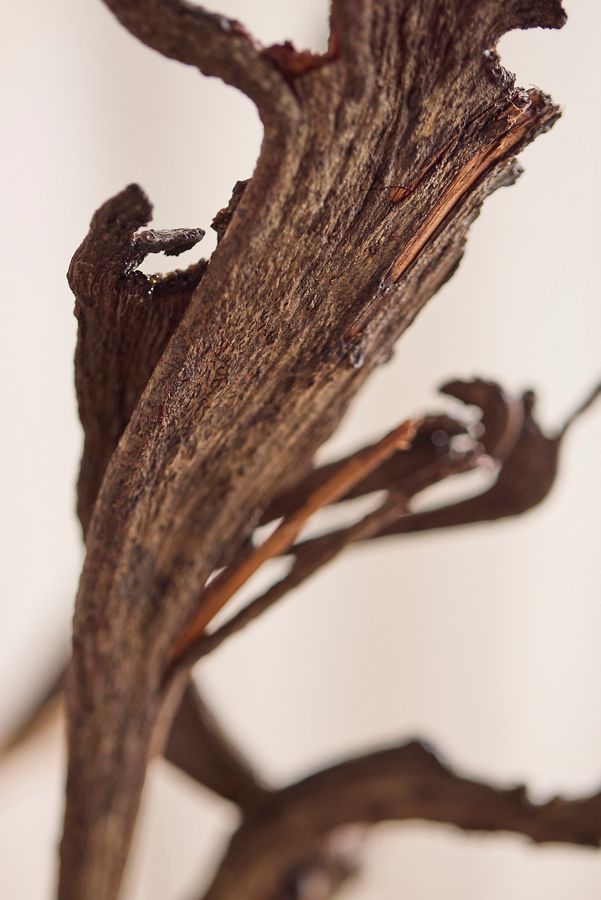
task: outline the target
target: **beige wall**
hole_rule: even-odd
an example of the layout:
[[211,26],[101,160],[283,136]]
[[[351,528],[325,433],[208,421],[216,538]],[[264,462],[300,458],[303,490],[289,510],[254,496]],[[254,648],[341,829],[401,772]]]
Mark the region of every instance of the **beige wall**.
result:
[[[599,554],[601,408],[577,425],[566,446],[560,485],[546,505],[523,520],[355,551],[334,565],[206,663],[201,677],[223,716],[267,775],[280,782],[340,755],[411,735],[428,737],[467,771],[504,782],[527,779],[541,797],[555,790],[588,791],[601,781]],[[229,88],[152,54],[119,29],[97,0],[12,5],[3,14],[1,99],[3,112],[2,269],[2,487],[1,726],[4,730],[62,652],[82,555],[73,511],[73,487],[81,441],[71,384],[75,326],[64,271],[96,205],[131,180],[139,180],[154,200],[157,226],[206,225],[227,199],[234,180],[250,175],[261,137],[251,103]],[[563,32],[512,33],[501,44],[504,60],[526,86],[532,82],[551,92],[567,111],[555,129],[522,155],[526,173],[517,185],[490,198],[472,233],[460,270],[404,338],[393,361],[373,378],[334,443],[340,450],[379,433],[401,416],[437,404],[432,391],[445,376],[479,373],[501,379],[510,387],[538,386],[544,420],[554,424],[598,374],[601,326],[598,308],[600,168],[599,61],[600,5],[594,0],[567,1],[570,22]],[[532,849],[519,838],[466,837],[443,828],[391,825],[377,829],[369,843],[364,877],[344,898],[479,900],[597,900],[601,891],[601,856],[580,849]],[[150,776],[127,900],[186,897],[215,856],[235,818],[234,812],[159,763]],[[62,786],[61,742],[57,728],[0,767],[0,896],[17,900],[51,897]],[[319,44],[325,18],[325,2],[231,1],[212,5],[242,18],[265,42],[293,36],[301,44]]]

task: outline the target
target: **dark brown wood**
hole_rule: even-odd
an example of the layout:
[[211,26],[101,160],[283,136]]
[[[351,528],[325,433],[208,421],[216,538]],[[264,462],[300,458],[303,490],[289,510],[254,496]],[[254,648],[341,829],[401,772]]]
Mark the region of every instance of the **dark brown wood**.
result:
[[[163,751],[166,759],[196,782],[246,811],[260,805],[271,791],[220,724],[195,682],[190,682],[184,691]],[[12,753],[37,734],[60,708],[64,686],[64,665],[50,681],[44,692],[23,715],[12,732],[0,747],[0,760]]]
[[232,801],[244,811],[253,809],[264,803],[271,791],[253,769],[248,761],[225,733],[200,693],[193,684],[189,684],[184,692],[178,712],[174,718],[164,752],[169,761],[196,781],[221,796]]
[[[289,550],[293,562],[288,573],[213,632],[204,634],[189,654],[192,661],[210,653],[306,580],[345,549],[360,541],[492,521],[523,514],[544,501],[556,480],[561,444],[570,426],[600,396],[601,386],[597,386],[567,419],[565,424],[551,437],[546,437],[533,417],[534,395],[530,390],[519,398],[511,398],[496,384],[478,379],[470,382],[454,381],[442,386],[441,391],[482,409],[477,432],[446,416],[429,416],[418,430],[410,451],[396,454],[337,500],[341,502],[376,491],[385,492],[385,498],[377,509],[352,525],[292,545]],[[411,513],[411,503],[422,491],[445,479],[471,471],[489,461],[498,465],[490,487],[477,495],[419,513]],[[289,490],[276,498],[265,513],[265,519],[281,515],[336,472],[345,459],[316,469]],[[453,448],[452,438],[460,434],[468,444],[458,452]]]
[[414,741],[346,761],[317,773],[273,795],[269,803],[245,820],[234,836],[213,881],[201,900],[232,900],[236,897],[258,900],[271,896],[285,873],[300,867],[317,853],[326,836],[339,834],[355,823],[371,824],[386,821],[422,820],[450,824],[468,831],[508,831],[525,836],[536,843],[556,842],[598,847],[601,842],[601,793],[581,799],[569,800],[557,797],[543,804],[531,803],[524,786],[501,789],[460,775],[421,742]]
[[[59,900],[113,900],[118,892],[157,722],[165,717],[164,679],[176,644],[203,604],[203,588],[214,569],[235,555],[273,499],[330,434],[371,371],[389,357],[395,341],[459,263],[467,229],[487,194],[518,175],[514,154],[556,120],[559,111],[541,91],[519,91],[492,51],[497,40],[508,28],[563,25],[564,13],[556,0],[525,3],[494,0],[375,0],[334,2],[330,51],[312,59],[261,49],[238,24],[176,0],[106,0],[121,22],[149,46],[241,88],[256,101],[266,129],[259,160],[209,263],[192,272],[198,282],[191,294],[176,275],[177,300],[165,322],[148,325],[156,308],[134,291],[135,254],[147,252],[155,238],[135,238],[150,213],[140,190],[132,186],[100,210],[69,274],[82,326],[77,364],[80,401],[86,427],[91,481],[103,479],[93,509],[82,491],[87,550],[74,619],[73,657],[68,677],[69,765]],[[94,452],[94,415],[86,416],[86,401],[128,383],[129,355],[145,328],[154,337],[142,340],[143,372],[120,411],[110,399],[107,423],[120,416],[121,438],[108,460]],[[119,341],[110,348],[106,312],[118,320]],[[164,239],[169,249],[189,244],[189,231]]]
[[600,392],[600,388],[596,388],[587,400],[570,418],[558,433],[549,436],[544,433],[534,418],[535,395],[531,390],[524,394],[515,415],[509,425],[510,434],[504,438],[498,448],[503,455],[499,460],[501,464],[495,481],[489,489],[480,494],[455,503],[419,513],[415,513],[386,526],[377,536],[381,537],[393,534],[403,534],[471,524],[478,522],[489,522],[526,513],[539,504],[546,498],[556,479],[562,443],[570,424],[590,405]]
[[142,393],[171,335],[175,330],[206,268],[206,262],[201,260],[184,271],[177,271],[166,276],[147,276],[137,268],[149,253],[165,252],[173,256],[193,246],[205,235],[201,229],[179,229],[171,232],[139,231],[150,222],[152,207],[139,186],[131,185],[103,205],[94,215],[89,233],[75,254],[67,276],[76,298],[75,313],[78,320],[78,340],[75,361],[76,384],[80,418],[84,429],[85,440],[78,487],[78,512],[85,535],[107,465]]
[[191,652],[194,659],[196,645],[206,632],[206,627],[232,597],[266,561],[287,552],[311,517],[318,511],[343,496],[399,449],[407,450],[416,430],[416,424],[409,420],[398,426],[378,441],[347,458],[342,465],[336,467],[328,478],[313,491],[308,494],[302,504],[283,519],[269,537],[256,547],[252,547],[242,554],[233,564],[217,575],[205,589],[203,596],[203,602],[174,645],[170,659],[167,679],[187,662]]

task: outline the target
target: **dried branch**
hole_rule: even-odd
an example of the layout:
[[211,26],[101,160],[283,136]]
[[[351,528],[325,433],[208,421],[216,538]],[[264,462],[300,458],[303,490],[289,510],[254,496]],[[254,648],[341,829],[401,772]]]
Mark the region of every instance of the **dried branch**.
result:
[[522,397],[522,422],[517,439],[503,460],[494,484],[481,494],[456,503],[409,515],[383,529],[376,537],[426,531],[501,519],[523,514],[541,503],[548,495],[556,478],[562,441],[569,427],[582,413],[588,409],[599,394],[597,387],[587,399],[569,418],[559,432],[551,436],[545,436],[533,415],[535,396],[533,392],[526,392]]
[[176,255],[194,246],[204,235],[203,229],[179,229],[171,231],[138,230],[150,221],[152,206],[138,185],[131,185],[102,205],[94,216],[88,234],[74,256],[67,276],[76,298],[75,311],[79,325],[75,364],[78,404],[85,437],[78,487],[78,512],[85,535],[107,464],[168,341],[179,323],[206,268],[204,259],[183,271],[163,276],[147,276],[137,268],[149,253],[165,252]]
[[167,57],[198,68],[205,75],[218,77],[228,84],[238,88],[252,99],[262,113],[284,117],[295,104],[294,95],[278,70],[262,52],[260,46],[240,23],[219,14],[209,13],[201,7],[182,0],[103,0],[125,28],[146,45]]
[[[111,8],[129,28],[153,47],[238,85],[256,100],[267,127],[257,167],[205,272],[153,370],[106,468],[86,537],[87,553],[74,616],[74,652],[68,678],[69,767],[59,900],[115,900],[131,836],[154,732],[164,707],[163,678],[173,648],[193,616],[201,590],[214,570],[237,554],[271,500],[329,436],[370,372],[389,357],[394,342],[458,264],[468,227],[490,190],[516,179],[515,152],[553,123],[559,112],[541,92],[519,93],[488,51],[505,23],[533,24],[516,2],[509,18],[498,1],[420,0],[421,15],[409,15],[401,0],[381,0],[364,6],[369,27],[358,33],[360,52],[366,54],[369,33],[369,65],[353,64],[352,4],[338,5],[342,57],[325,59],[297,76],[282,71],[234,26],[173,0],[111,1]],[[80,307],[101,318],[101,304],[81,266],[73,283]],[[87,365],[103,377],[92,348],[78,357],[79,379]],[[538,1],[542,24],[548,24],[558,3]],[[107,249],[102,229],[89,236],[100,256]],[[131,241],[128,221],[123,240]]]
[[[444,393],[480,408],[483,432],[478,439],[489,456],[499,463],[499,470],[492,486],[477,496],[422,512],[404,515],[375,533],[360,540],[491,521],[522,514],[538,505],[546,498],[556,479],[561,443],[568,429],[579,416],[589,409],[601,392],[597,385],[568,418],[560,430],[551,436],[545,436],[533,416],[535,397],[533,392],[527,392],[519,399],[509,398],[497,384],[478,379],[471,382],[453,381],[440,388]],[[437,473],[437,464],[432,464],[430,481],[428,468],[416,471],[413,488],[408,480],[400,481],[390,466],[375,473],[374,489],[403,489],[408,499],[445,476],[444,469]],[[273,503],[274,511],[297,491],[301,492],[303,484],[321,478],[321,470],[316,470],[294,489]],[[465,458],[465,471],[480,463],[475,444]],[[336,540],[338,532],[294,546],[293,553],[327,538]],[[452,465],[452,461],[441,458],[438,465]]]
[[[448,466],[451,459],[468,467],[470,462],[476,465],[474,458],[468,459],[465,453],[451,453],[451,440],[459,435],[467,435],[467,424],[443,414],[426,416],[418,427],[409,449],[391,454],[390,458],[375,469],[372,473],[334,502],[340,503],[375,492],[392,490],[410,497],[419,491],[417,482],[422,483],[424,473],[443,463]],[[335,470],[345,464],[348,456],[314,469],[284,492],[277,495],[264,512],[261,521],[262,525],[286,515],[300,506],[307,495],[315,490],[329,478]]]
[[[194,659],[207,655],[306,580],[350,544],[378,537],[416,532],[520,514],[540,503],[548,494],[556,478],[559,447],[569,425],[590,407],[601,391],[597,386],[578,407],[555,437],[546,439],[532,418],[534,396],[530,391],[520,399],[510,398],[496,383],[474,378],[472,382],[454,381],[443,385],[442,392],[480,408],[482,432],[478,438],[489,456],[501,464],[495,485],[476,497],[414,515],[408,511],[409,501],[422,491],[449,476],[472,470],[483,461],[476,442],[461,454],[450,453],[449,436],[467,432],[457,421],[439,416],[427,418],[419,429],[408,453],[394,455],[337,500],[342,501],[374,491],[395,492],[376,510],[353,525],[292,545],[293,562],[287,575],[250,603],[215,631],[202,637],[195,649]],[[265,518],[279,515],[300,499],[305,491],[314,490],[344,464],[344,460],[314,470],[298,484],[275,500],[266,513]],[[431,441],[434,435],[443,443],[438,449]]]
[[397,520],[406,510],[406,497],[402,495],[393,495],[381,504],[379,508],[348,528],[337,531],[318,539],[301,544],[293,550],[294,558],[291,568],[287,575],[250,603],[212,633],[203,635],[190,649],[185,659],[190,663],[194,662],[216,649],[222,642],[259,616],[292,590],[299,586],[319,569],[332,560],[352,542],[367,538],[379,532],[388,522]]
[[[247,811],[261,804],[270,791],[239,749],[225,733],[194,682],[190,682],[184,692],[164,749],[164,756],[169,762],[203,786]],[[50,685],[26,712],[7,740],[0,748],[0,759],[15,751],[37,734],[59,709],[64,687],[64,666],[51,681]]]
[[[388,492],[378,508],[350,526],[293,545],[290,550],[293,559],[289,573],[214,631],[203,636],[190,653],[190,660],[195,661],[215,650],[228,638],[239,631],[304,582],[353,543],[376,536],[388,525],[396,522],[408,513],[408,502],[414,495],[447,477],[468,471],[479,464],[480,457],[475,449],[453,456],[442,456],[430,442],[430,449],[422,441],[435,421],[440,425],[451,422],[450,429],[459,431],[458,424],[442,417],[430,417],[416,433],[422,440],[414,441],[406,454],[396,454],[338,500],[343,500],[375,490]],[[303,484],[322,484],[324,474],[337,471],[341,462],[315,470]],[[300,485],[276,502],[288,505],[292,496],[300,494]],[[431,454],[427,449],[434,450],[437,458],[424,462]],[[404,455],[411,464],[400,465]],[[439,429],[434,429],[433,434],[442,433]]]
[[335,470],[328,479],[307,496],[301,506],[286,517],[269,538],[246,554],[221,577],[216,578],[203,593],[199,607],[174,646],[171,658],[171,671],[187,664],[196,656],[195,646],[204,634],[206,627],[228,601],[266,561],[287,551],[309,519],[320,509],[344,495],[356,484],[363,480],[395,451],[407,449],[415,432],[416,422],[404,422],[377,442],[363,449],[346,460],[344,464]]
[[251,767],[248,761],[225,733],[194,684],[189,683],[184,693],[164,750],[164,755],[168,760],[195,780],[219,795],[233,802],[244,811],[249,811],[263,804],[271,792]]
[[[466,424],[443,414],[427,416],[418,427],[409,448],[396,451],[370,474],[332,502],[337,503],[376,491],[386,491],[391,495],[379,508],[351,527],[296,546],[293,565],[287,576],[213,633],[203,636],[191,657],[199,658],[210,652],[336,556],[350,544],[379,531],[387,521],[391,522],[407,512],[407,501],[422,490],[447,477],[469,471],[481,462],[476,445],[461,452],[452,451],[452,437],[468,434]],[[254,787],[244,788],[250,767],[237,748],[232,748],[231,738],[226,737],[193,683],[184,693],[181,708],[176,714],[170,736],[165,747],[165,757],[201,784],[243,806],[241,796],[236,799],[222,785],[242,783],[241,795],[260,796],[261,790],[257,777],[253,776]],[[275,499],[262,518],[266,521],[297,511],[311,494],[317,491],[357,454],[316,469],[289,491]],[[19,746],[46,716],[47,711],[62,692],[64,675],[61,669],[48,691],[24,715],[22,724],[10,738],[3,751]],[[226,769],[235,767],[235,757],[241,760],[240,772],[220,772],[222,763]],[[499,387],[491,385],[491,396],[503,396]],[[485,426],[487,447],[494,439],[488,436],[489,427]],[[103,437],[110,442],[110,435],[105,431]],[[232,750],[226,754],[220,744]],[[482,420],[488,420],[486,409]],[[357,453],[363,456],[367,447]]]
[[413,742],[346,761],[317,773],[274,794],[266,805],[244,821],[235,835],[203,900],[233,900],[242,896],[247,900],[260,900],[270,897],[286,872],[300,866],[317,851],[327,838],[356,823],[372,824],[384,821],[420,820],[450,824],[468,831],[501,831],[524,835],[536,843],[557,842],[596,847],[601,843],[601,792],[583,799],[567,800],[558,797],[540,805],[530,802],[524,787],[501,789],[459,775],[420,742]]

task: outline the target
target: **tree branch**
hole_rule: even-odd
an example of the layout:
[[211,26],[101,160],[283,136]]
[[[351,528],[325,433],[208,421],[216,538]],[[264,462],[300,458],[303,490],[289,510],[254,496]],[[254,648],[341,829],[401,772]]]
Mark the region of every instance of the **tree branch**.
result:
[[489,489],[478,495],[456,503],[409,515],[384,528],[376,537],[411,533],[497,520],[523,514],[541,503],[548,495],[556,478],[562,441],[569,427],[577,417],[587,410],[598,396],[601,391],[597,387],[579,408],[574,411],[560,431],[552,436],[547,436],[542,432],[533,415],[535,396],[533,392],[526,392],[521,399],[523,411],[522,424],[517,439],[502,462],[495,482]]
[[221,727],[194,684],[190,681],[184,693],[164,750],[166,759],[191,777],[217,794],[233,802],[243,811],[249,811],[262,804],[271,793]]
[[[470,382],[454,381],[443,385],[442,392],[480,408],[483,432],[479,438],[488,455],[502,465],[492,487],[476,497],[420,513],[410,513],[407,506],[415,495],[447,477],[471,470],[483,460],[475,443],[462,454],[454,456],[447,453],[433,458],[432,437],[445,427],[443,434],[460,434],[462,429],[458,422],[440,417],[428,417],[418,431],[409,451],[392,457],[340,498],[339,502],[374,491],[394,492],[372,513],[353,525],[293,545],[290,550],[293,560],[290,572],[216,630],[200,639],[191,656],[196,660],[218,648],[222,642],[240,630],[301,584],[350,544],[383,536],[404,534],[518,515],[539,504],[546,497],[555,481],[560,444],[569,426],[590,407],[601,391],[598,385],[567,419],[558,434],[552,438],[545,438],[532,417],[534,397],[530,391],[519,400],[511,398],[495,383],[477,379]],[[344,460],[314,470],[298,484],[274,501],[265,518],[279,515],[295,502],[300,503],[304,492],[313,490],[343,464]]]
[[526,836],[536,843],[555,842],[598,847],[601,841],[601,792],[583,799],[567,800],[558,797],[540,805],[530,802],[524,787],[502,789],[461,776],[421,743],[413,742],[346,761],[317,773],[274,794],[269,803],[243,822],[235,835],[203,900],[233,900],[242,896],[247,900],[259,900],[269,897],[285,872],[303,864],[328,837],[355,823],[372,824],[385,821],[420,820],[450,824],[467,831],[504,831]]
[[[195,683],[191,681],[185,690],[164,749],[164,756],[173,765],[203,786],[247,811],[261,804],[269,794],[269,790],[233,741],[225,732],[204,699]],[[0,748],[0,760],[20,747],[34,736],[58,709],[64,686],[64,666],[44,692],[26,712],[8,739]]]
[[352,542],[367,538],[379,532],[388,522],[397,520],[406,509],[406,497],[402,495],[391,495],[377,509],[350,527],[301,544],[294,551],[294,559],[290,570],[286,576],[271,587],[212,633],[203,635],[189,649],[186,659],[190,664],[216,649],[222,642],[259,616],[292,590],[296,588],[327,563],[331,561]]
[[553,122],[559,112],[542,93],[516,93],[511,80],[485,56],[500,8],[499,0],[462,4],[455,0],[419,0],[423,15],[413,16],[401,0],[379,0],[369,7],[371,67],[362,80],[356,70],[351,93],[343,59],[313,67],[290,82],[239,31],[172,1],[114,2],[110,6],[133,31],[163,51],[237,83],[255,99],[268,125],[258,164],[226,231],[150,377],[106,467],[86,537],[87,553],[74,615],[74,651],[68,679],[69,767],[59,900],[115,900],[132,832],[154,732],[164,703],[164,676],[174,646],[193,615],[200,592],[213,571],[238,552],[269,503],[330,435],[369,373],[389,356],[394,342],[458,264],[468,227],[488,192],[515,179],[514,153]]
[[277,68],[261,51],[261,47],[240,23],[220,14],[209,13],[201,7],[182,0],[103,0],[125,28],[146,45],[169,58],[198,68],[203,75],[219,77],[226,83],[239,89],[253,100],[262,114],[268,117],[289,115],[296,104],[294,94]]
[[252,549],[214,581],[204,590],[199,607],[176,642],[171,655],[170,673],[196,657],[196,645],[204,634],[206,627],[234,594],[266,561],[287,551],[311,516],[320,509],[347,493],[357,482],[362,480],[396,451],[407,449],[415,432],[416,423],[404,422],[376,443],[367,447],[350,457],[307,497],[299,508],[289,514],[269,537],[259,547]]
[[[418,427],[409,449],[394,453],[368,476],[360,481],[350,490],[333,502],[341,503],[375,492],[392,490],[411,497],[419,490],[417,482],[422,483],[425,471],[429,471],[444,462],[447,467],[452,457],[454,463],[460,461],[465,465],[476,464],[475,460],[451,450],[452,439],[460,435],[467,435],[468,429],[466,424],[443,414],[426,416]],[[346,457],[311,470],[301,479],[273,499],[263,514],[260,524],[265,524],[288,514],[299,507],[307,496],[325,482],[350,457]]]
[[[408,515],[407,508],[410,499],[417,493],[451,475],[456,475],[474,468],[481,457],[473,449],[456,457],[440,456],[435,460],[417,467],[406,467],[401,478],[399,470],[400,455],[384,463],[339,500],[343,500],[375,490],[388,492],[378,508],[350,526],[293,545],[290,550],[293,560],[289,572],[282,578],[213,632],[203,635],[195,646],[191,648],[189,659],[195,661],[214,651],[227,639],[258,617],[286,595],[300,585],[350,545],[380,534],[385,527]],[[324,472],[336,471],[340,462],[312,472],[314,484],[322,483]],[[407,451],[407,457],[424,457],[418,442]],[[432,417],[428,422],[445,423],[444,417]],[[279,500],[288,504],[290,494]]]
[[203,229],[179,229],[172,231],[139,230],[151,220],[152,206],[139,186],[131,185],[105,203],[94,215],[88,234],[74,255],[68,274],[69,284],[76,298],[75,313],[78,320],[78,339],[75,360],[76,385],[79,409],[85,440],[78,485],[78,512],[85,535],[108,462],[167,343],[179,323],[206,268],[206,262],[202,260],[186,269],[163,276],[145,275],[137,268],[148,254],[161,252],[176,255],[198,243],[204,235]]

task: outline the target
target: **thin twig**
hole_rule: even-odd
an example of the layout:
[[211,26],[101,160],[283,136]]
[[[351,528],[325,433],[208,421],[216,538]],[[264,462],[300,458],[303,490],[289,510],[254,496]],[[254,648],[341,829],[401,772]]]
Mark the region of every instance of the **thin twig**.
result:
[[535,395],[530,391],[522,395],[523,415],[521,431],[511,450],[502,462],[495,482],[488,490],[459,502],[412,514],[384,528],[376,537],[427,531],[497,520],[523,514],[542,503],[548,495],[556,479],[562,442],[570,426],[581,415],[589,409],[601,392],[600,387],[596,387],[567,419],[558,433],[552,436],[545,435],[534,417]]
[[360,451],[334,472],[330,479],[316,489],[295,512],[286,517],[269,538],[261,545],[246,555],[232,570],[225,573],[225,577],[217,580],[205,591],[199,609],[174,646],[171,657],[171,668],[176,667],[203,635],[206,627],[229,600],[267,560],[282,554],[291,546],[306,523],[317,511],[345,494],[360,480],[364,478],[396,450],[408,448],[419,422],[408,421],[402,423],[378,442]]
[[[454,467],[462,459],[468,469],[470,464],[477,465],[473,452],[478,444],[474,439],[472,448],[463,454],[453,451],[452,439],[459,435],[470,435],[466,423],[445,414],[424,416],[408,450],[393,454],[368,476],[355,484],[350,490],[334,502],[339,503],[380,491],[392,491],[411,496],[416,492],[414,484],[423,481],[424,473],[441,465],[447,466],[452,457]],[[347,456],[313,469],[296,483],[274,498],[265,511],[261,519],[262,524],[287,515],[299,507],[304,501],[305,497],[330,478],[336,469],[345,464],[349,457]]]
[[298,545],[294,551],[295,557],[291,568],[287,575],[250,603],[214,632],[203,636],[192,649],[186,661],[191,663],[213,651],[225,640],[263,613],[286,594],[304,582],[319,569],[332,560],[351,543],[374,535],[391,522],[396,520],[406,512],[406,497],[399,495],[394,495],[387,498],[381,506],[350,527],[329,533],[313,541]]
[[226,640],[262,614],[289,592],[300,585],[349,546],[354,543],[376,537],[387,527],[392,526],[409,514],[407,508],[408,500],[420,491],[445,478],[473,468],[479,457],[468,454],[454,461],[442,458],[406,480],[407,493],[398,490],[394,482],[386,499],[377,509],[350,527],[335,530],[293,545],[289,552],[295,557],[290,570],[285,576],[212,633],[204,635],[192,648],[186,660],[191,664],[212,652]]

